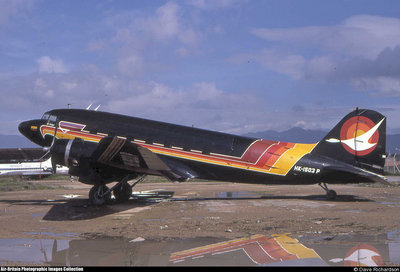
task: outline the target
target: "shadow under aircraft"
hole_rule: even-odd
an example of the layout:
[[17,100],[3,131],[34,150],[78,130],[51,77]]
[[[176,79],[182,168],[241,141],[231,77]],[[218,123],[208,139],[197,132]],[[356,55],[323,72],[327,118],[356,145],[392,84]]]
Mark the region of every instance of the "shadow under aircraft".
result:
[[[89,193],[89,200],[96,205],[101,205],[109,201],[113,194],[118,203],[126,201],[132,196],[132,187],[149,175],[163,176],[172,181],[182,182],[192,179],[200,179],[242,183],[300,185],[318,184],[326,191],[328,199],[336,198],[336,192],[328,188],[327,184],[386,182],[383,172],[386,155],[385,151],[386,139],[386,117],[375,111],[358,108],[346,116],[319,142],[312,144],[295,143],[276,141],[239,136],[207,130],[88,109],[57,109],[46,112],[40,119],[23,122],[19,125],[19,131],[33,142],[46,148],[47,152],[51,154],[52,163],[69,167],[69,175],[79,176],[79,181],[93,186]],[[106,184],[118,181],[110,189]]]

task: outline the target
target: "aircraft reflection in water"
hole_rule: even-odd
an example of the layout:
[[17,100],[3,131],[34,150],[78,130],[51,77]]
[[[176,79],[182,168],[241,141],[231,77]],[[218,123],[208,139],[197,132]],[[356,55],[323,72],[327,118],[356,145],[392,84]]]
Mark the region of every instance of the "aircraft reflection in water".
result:
[[325,264],[314,250],[306,247],[297,240],[285,235],[276,235],[271,238],[266,237],[263,235],[256,235],[249,238],[245,238],[233,240],[178,252],[171,254],[170,261],[175,263],[182,262],[186,260],[202,258],[207,254],[214,255],[237,251],[243,251],[255,264],[264,265],[275,263],[280,263],[288,265],[295,264],[302,265],[321,265]]
[[[384,263],[383,257],[378,249],[369,244],[359,244],[349,249],[345,255],[341,258],[331,258],[325,254],[328,248],[329,250],[329,245],[325,244],[319,250],[307,247],[296,239],[292,238],[288,234],[274,235],[270,238],[263,235],[255,235],[249,238],[245,238],[228,241],[182,251],[171,254],[170,258],[170,262],[177,263],[183,262],[195,264],[199,264],[197,260],[204,258],[212,258],[217,255],[239,251],[246,254],[249,259],[254,263],[258,265],[285,266],[320,266],[333,265],[356,266],[382,266]],[[340,251],[330,249],[330,254],[340,254]],[[320,250],[325,256],[321,257],[317,252]],[[343,246],[337,244],[334,248],[338,249]],[[396,248],[399,252],[400,248]],[[387,250],[383,251],[387,254]]]
[[256,235],[246,238],[215,242],[217,238],[193,238],[158,241],[147,240],[136,242],[114,238],[99,238],[88,240],[56,240],[8,239],[0,239],[0,252],[2,252],[2,260],[22,263],[31,263],[46,264],[58,266],[149,266],[251,266],[367,266],[400,265],[400,231],[395,231],[385,235],[377,235],[372,237],[351,235],[335,236],[332,240],[325,237],[312,237],[292,238],[290,234],[274,235],[269,237],[262,235]]
[[[51,155],[52,163],[69,167],[69,175],[78,176],[81,182],[93,185],[88,195],[93,204],[100,205],[110,200],[112,193],[118,202],[126,201],[131,197],[132,187],[148,175],[164,176],[173,181],[185,181],[191,179],[199,179],[247,183],[270,184],[319,184],[327,193],[328,198],[336,198],[336,192],[328,189],[327,183],[351,183],[385,181],[383,170],[386,155],[385,151],[386,137],[386,118],[379,113],[371,110],[357,109],[346,116],[318,143],[308,144],[282,142],[238,136],[222,133],[98,111],[74,109],[60,109],[46,112],[41,119],[24,122],[19,125],[20,132],[32,141],[42,146],[49,146],[48,151]],[[106,184],[118,181],[111,189]],[[128,182],[136,178],[132,185]]]

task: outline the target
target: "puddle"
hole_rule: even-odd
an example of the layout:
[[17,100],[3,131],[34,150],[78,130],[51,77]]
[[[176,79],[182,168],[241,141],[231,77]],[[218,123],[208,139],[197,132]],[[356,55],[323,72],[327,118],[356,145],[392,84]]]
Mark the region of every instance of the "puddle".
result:
[[218,198],[239,198],[260,197],[260,194],[257,194],[253,192],[248,192],[244,191],[246,192],[225,192],[217,193],[216,196]]
[[32,213],[31,216],[34,217],[42,217],[46,214],[44,213]]
[[400,229],[389,233],[388,236],[389,241],[397,241],[397,244],[396,242],[392,242],[388,244],[389,249],[389,253],[390,259],[393,263],[394,264],[400,264]]
[[[0,265],[13,264],[13,263],[30,264],[50,264],[52,260],[52,248],[55,240],[45,239],[1,239],[0,246]],[[60,246],[60,248],[67,249],[69,246],[69,241],[65,240],[58,240],[57,242]]]
[[400,202],[379,202],[380,204],[387,205],[391,206],[400,207]]
[[174,191],[152,190],[154,191],[134,191],[132,194],[131,199],[133,199],[139,201],[143,201],[151,203],[155,203],[168,200],[169,199],[173,197],[174,193]]
[[[72,239],[13,239],[0,239],[0,265],[6,265],[11,263],[63,266],[221,266],[352,266],[365,265],[369,266],[400,265],[400,229],[384,235],[378,236],[365,236],[348,234],[335,236],[303,236],[295,237],[288,234],[278,234],[270,236],[259,235],[231,240],[215,238],[197,238],[157,240],[146,240],[140,237],[135,239],[111,238],[99,238],[86,240]],[[66,237],[65,234],[53,237]]]
[[24,232],[24,234],[35,235],[41,235],[53,237],[68,237],[75,238],[79,236],[81,234],[79,233],[63,233],[59,234],[52,232],[45,232],[41,231],[43,232]]

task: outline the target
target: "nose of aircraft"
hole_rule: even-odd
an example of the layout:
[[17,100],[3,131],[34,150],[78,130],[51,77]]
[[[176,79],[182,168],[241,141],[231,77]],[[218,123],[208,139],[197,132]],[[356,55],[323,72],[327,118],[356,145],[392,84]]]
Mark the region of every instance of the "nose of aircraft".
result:
[[31,120],[29,121],[25,121],[19,124],[18,128],[21,134],[23,135],[31,141],[43,147],[46,143],[40,133],[40,129],[39,129],[42,122],[41,120]]
[[20,123],[18,127],[19,130],[21,134],[28,138],[31,138],[29,137],[30,135],[30,126],[31,126],[29,121],[25,121],[25,122]]

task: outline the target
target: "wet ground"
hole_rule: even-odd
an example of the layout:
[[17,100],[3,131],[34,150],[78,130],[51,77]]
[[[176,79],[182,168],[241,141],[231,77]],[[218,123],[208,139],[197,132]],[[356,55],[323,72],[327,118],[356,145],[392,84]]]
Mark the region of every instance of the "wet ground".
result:
[[123,204],[114,203],[101,207],[92,206],[88,203],[87,194],[90,187],[76,182],[47,180],[40,182],[49,186],[57,186],[57,189],[0,193],[0,265],[63,265],[84,266],[88,265],[127,266],[210,266],[297,265],[327,265],[331,266],[356,265],[400,265],[400,188],[396,180],[392,180],[396,186],[368,185],[333,185],[329,188],[336,190],[339,196],[335,201],[327,200],[320,186],[273,186],[210,182],[176,184],[172,183],[145,183],[137,185],[130,201]]
[[230,240],[212,237],[174,239],[160,240],[146,240],[142,238],[138,238],[131,240],[123,238],[100,237],[92,239],[76,239],[72,237],[68,239],[23,239],[19,238],[7,239],[0,239],[0,255],[3,260],[1,265],[18,264],[27,264],[61,266],[208,266],[254,266],[258,265],[285,266],[341,266],[345,265],[354,266],[358,265],[375,266],[381,266],[385,264],[400,264],[400,233],[397,231],[379,236],[343,235],[334,237],[335,241],[329,236],[303,236],[294,238],[289,234],[282,234],[269,236],[259,235]]

